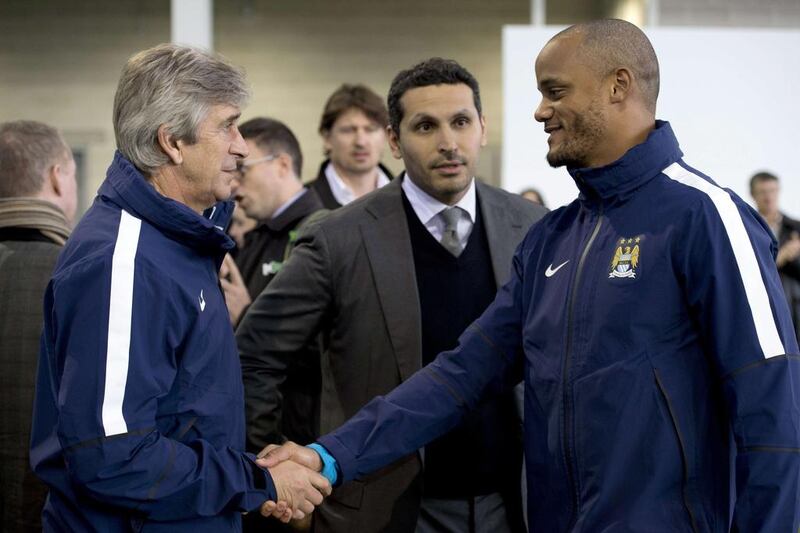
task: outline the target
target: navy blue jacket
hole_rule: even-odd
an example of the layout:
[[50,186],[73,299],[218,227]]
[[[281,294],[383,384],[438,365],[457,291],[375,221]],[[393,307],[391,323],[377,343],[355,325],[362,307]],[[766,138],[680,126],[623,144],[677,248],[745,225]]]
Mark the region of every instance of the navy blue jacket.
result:
[[117,153],[94,203],[70,237],[61,254],[45,295],[45,312],[32,431],[31,463],[35,472],[51,489],[43,514],[44,531],[238,531],[241,527],[240,512],[252,510],[276,494],[269,474],[255,465],[253,456],[243,453],[245,436],[243,390],[238,354],[217,274],[223,255],[234,245],[219,226],[224,226],[232,211],[229,203],[218,203],[210,221],[184,205],[161,196],[124,157]]
[[344,426],[319,440],[336,458],[344,480],[356,478],[411,451],[450,429],[487,394],[495,394],[523,376],[525,381],[525,450],[527,467],[529,523],[532,532],[578,532],[796,532],[800,523],[800,356],[774,262],[776,245],[762,219],[734,194],[687,165],[669,125],[659,121],[648,139],[605,168],[569,170],[582,193],[576,201],[551,213],[534,226],[516,252],[510,279],[484,314],[462,334],[458,349],[445,353],[385,397],[376,398]]

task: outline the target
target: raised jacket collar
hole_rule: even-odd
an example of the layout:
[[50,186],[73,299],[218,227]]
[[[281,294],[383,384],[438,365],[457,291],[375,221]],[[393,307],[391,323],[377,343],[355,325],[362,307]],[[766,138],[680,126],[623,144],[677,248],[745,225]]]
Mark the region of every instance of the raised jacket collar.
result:
[[295,199],[287,208],[276,217],[265,220],[260,224],[267,228],[272,232],[279,233],[286,231],[290,225],[295,225],[303,218],[316,211],[324,208],[323,204],[314,190],[306,188],[300,196]]
[[580,193],[579,199],[586,203],[613,203],[627,199],[632,193],[658,175],[669,165],[681,159],[682,155],[678,142],[668,122],[656,121],[655,127],[644,142],[631,148],[618,160],[605,166],[596,168],[568,168],[568,171],[575,181]]
[[202,252],[211,254],[223,252],[233,248],[234,243],[223,231],[228,224],[233,210],[233,201],[220,202],[206,211],[208,218],[200,215],[181,203],[161,195],[147,182],[143,176],[118,150],[107,172],[106,178],[98,190],[99,196],[118,205],[131,214],[145,221],[172,239]]

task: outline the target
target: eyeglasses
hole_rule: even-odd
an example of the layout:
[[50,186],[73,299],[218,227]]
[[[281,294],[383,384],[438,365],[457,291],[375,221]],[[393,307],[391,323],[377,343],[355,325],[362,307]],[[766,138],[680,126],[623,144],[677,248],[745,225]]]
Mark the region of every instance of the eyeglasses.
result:
[[241,160],[237,162],[237,171],[242,174],[252,167],[260,163],[276,159],[279,155],[272,154],[259,158],[253,159]]

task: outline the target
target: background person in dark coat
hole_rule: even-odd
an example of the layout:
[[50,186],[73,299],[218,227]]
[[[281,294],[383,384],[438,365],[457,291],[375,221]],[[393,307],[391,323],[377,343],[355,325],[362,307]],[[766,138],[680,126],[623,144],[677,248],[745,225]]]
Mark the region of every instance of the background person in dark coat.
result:
[[42,321],[42,304],[44,292],[60,250],[68,236],[77,205],[75,173],[76,167],[70,150],[58,131],[48,125],[31,121],[18,121],[0,124],[0,498],[1,530],[7,533],[41,531],[41,512],[47,492],[46,485],[33,475],[29,465],[29,449],[31,415]]
[[[239,127],[249,149],[249,156],[240,163],[238,176],[234,182],[234,195],[240,208],[250,217],[257,220],[257,226],[245,235],[245,242],[234,264],[228,256],[222,270],[221,282],[233,323],[237,324],[242,313],[275,276],[289,255],[297,234],[315,215],[324,216],[322,203],[314,191],[303,187],[301,180],[303,157],[298,141],[290,129],[280,121],[263,117],[249,120]],[[318,344],[311,343],[309,357],[302,359],[309,364],[300,366],[280,387],[285,407],[273,438],[283,435],[292,440],[308,444],[315,439],[319,430],[319,400],[320,378]],[[262,447],[251,447],[250,451],[257,453]]]
[[235,326],[252,299],[258,295],[280,269],[287,255],[287,247],[293,239],[295,227],[313,213],[324,208],[315,191],[303,187],[301,179],[303,156],[298,142],[292,131],[283,123],[274,119],[261,117],[249,120],[240,126],[240,131],[250,151],[250,155],[240,162],[234,185],[234,195],[238,206],[248,217],[257,221],[256,227],[245,234],[243,244],[233,264],[231,257],[226,258],[222,283],[232,321]]
[[770,228],[778,243],[776,262],[786,297],[791,311],[795,331],[800,337],[800,221],[792,219],[780,211],[779,202],[780,186],[778,177],[768,172],[759,172],[752,177],[750,183],[750,191],[759,212]]
[[389,123],[387,110],[382,98],[364,85],[344,84],[331,95],[326,103],[320,122],[319,132],[323,139],[324,152],[327,159],[321,165],[316,179],[308,186],[318,194],[326,209],[335,209],[387,184],[393,177],[390,171],[379,163],[386,144],[386,127]]

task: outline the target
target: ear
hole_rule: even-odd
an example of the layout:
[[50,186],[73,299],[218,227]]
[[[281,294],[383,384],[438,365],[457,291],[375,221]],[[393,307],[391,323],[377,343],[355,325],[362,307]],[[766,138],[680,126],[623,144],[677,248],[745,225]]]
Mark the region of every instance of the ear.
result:
[[274,162],[278,165],[278,171],[280,176],[283,177],[293,175],[293,166],[291,158],[287,153],[280,153]]
[[323,143],[323,153],[327,156],[330,152],[332,148],[330,141],[330,130],[327,130],[323,132],[322,131],[321,135]]
[[49,168],[47,178],[47,182],[51,191],[53,192],[56,197],[62,196],[64,188],[62,180],[63,169],[61,163],[56,163]]
[[481,135],[481,142],[480,146],[485,147],[488,143],[488,135],[485,118],[482,114],[480,117]]
[[386,129],[387,136],[390,148],[393,156],[397,159],[402,159],[402,150],[400,142],[399,136],[394,130],[390,124]]
[[617,68],[610,76],[611,81],[610,100],[612,104],[620,103],[630,96],[633,85],[633,80],[631,72],[626,68]]
[[161,124],[157,131],[157,139],[160,147],[165,154],[169,157],[173,164],[178,165],[182,164],[183,158],[179,142],[173,135],[166,124]]

